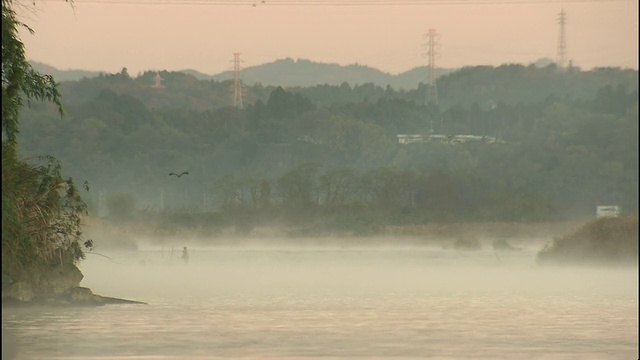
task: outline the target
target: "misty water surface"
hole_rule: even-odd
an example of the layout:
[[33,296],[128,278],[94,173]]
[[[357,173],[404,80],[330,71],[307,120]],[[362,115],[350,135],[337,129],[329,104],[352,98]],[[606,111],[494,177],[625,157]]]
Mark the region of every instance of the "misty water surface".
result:
[[536,249],[496,253],[489,249],[465,252],[434,248],[386,247],[356,248],[282,247],[207,248],[190,244],[190,262],[186,264],[180,260],[181,244],[175,243],[173,254],[170,247],[142,247],[139,251],[102,253],[112,259],[90,254],[81,267],[85,277],[82,284],[99,294],[146,301],[149,305],[113,305],[96,308],[53,309],[44,308],[3,311],[3,345],[6,334],[15,346],[18,359],[404,359],[622,359],[638,357],[638,268],[538,268],[534,261]]

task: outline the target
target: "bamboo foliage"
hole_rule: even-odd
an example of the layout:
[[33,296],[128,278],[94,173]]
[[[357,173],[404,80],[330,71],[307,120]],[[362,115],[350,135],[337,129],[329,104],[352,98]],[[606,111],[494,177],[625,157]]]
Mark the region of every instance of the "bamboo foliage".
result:
[[[60,162],[51,157],[38,158],[40,165],[17,158],[17,137],[20,110],[25,100],[50,101],[57,105],[61,115],[62,111],[57,85],[51,76],[37,73],[26,60],[24,46],[19,37],[18,29],[24,27],[31,31],[27,26],[19,21],[14,10],[15,2],[10,0],[2,0],[2,181],[2,269],[3,287],[15,281],[38,279],[40,270],[46,271],[53,266],[71,264],[85,257],[81,246],[83,235],[80,229],[82,215],[86,213],[86,206],[71,179],[62,178]],[[83,244],[89,249],[93,243],[89,240]]]
[[3,169],[3,258],[3,271],[7,270],[15,277],[21,277],[36,267],[69,264],[84,258],[84,253],[82,249],[83,237],[81,229],[81,216],[86,213],[86,207],[71,179],[63,179],[60,173],[60,166],[53,158],[47,158],[47,165],[35,166],[20,162],[10,170]]

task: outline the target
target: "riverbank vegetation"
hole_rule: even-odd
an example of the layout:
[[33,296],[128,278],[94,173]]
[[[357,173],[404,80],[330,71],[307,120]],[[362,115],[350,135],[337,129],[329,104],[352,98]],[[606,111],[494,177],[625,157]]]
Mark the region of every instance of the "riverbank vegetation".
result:
[[77,285],[83,277],[75,267],[75,263],[84,257],[83,247],[91,247],[91,241],[84,239],[80,224],[82,215],[86,215],[86,205],[72,179],[63,177],[60,163],[52,157],[47,156],[34,160],[23,160],[18,155],[18,140],[20,112],[24,102],[41,101],[50,101],[59,113],[63,110],[54,78],[36,72],[26,61],[23,44],[19,38],[18,29],[27,26],[18,20],[14,11],[14,1],[2,0],[2,283],[3,303],[6,296],[18,295],[20,299],[58,295],[69,286]]
[[571,263],[594,264],[638,264],[639,241],[638,232],[638,213],[623,217],[605,217],[590,221],[573,231],[557,237],[538,253],[537,259],[540,264],[564,264]]

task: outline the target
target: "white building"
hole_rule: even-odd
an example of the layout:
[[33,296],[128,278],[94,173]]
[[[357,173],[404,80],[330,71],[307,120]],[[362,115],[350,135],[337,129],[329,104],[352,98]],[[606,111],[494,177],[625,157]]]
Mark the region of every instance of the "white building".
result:
[[602,206],[597,206],[596,210],[596,214],[598,218],[607,217],[618,217],[620,214],[620,207],[616,205],[600,205]]
[[420,142],[424,141],[423,136],[418,134],[398,134],[397,136],[399,144],[406,144],[411,143]]

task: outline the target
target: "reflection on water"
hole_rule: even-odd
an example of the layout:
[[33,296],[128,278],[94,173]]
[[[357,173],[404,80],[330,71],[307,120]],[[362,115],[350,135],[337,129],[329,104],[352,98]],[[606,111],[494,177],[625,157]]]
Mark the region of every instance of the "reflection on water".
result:
[[534,251],[495,254],[491,251],[461,252],[426,249],[190,249],[190,262],[186,264],[180,260],[180,253],[160,249],[108,254],[114,262],[99,256],[90,256],[82,265],[84,284],[100,294],[146,301],[149,305],[113,305],[96,308],[53,309],[49,308],[3,310],[3,360],[9,344],[18,359],[374,359],[625,359],[638,357],[638,269],[542,269],[534,266]]

